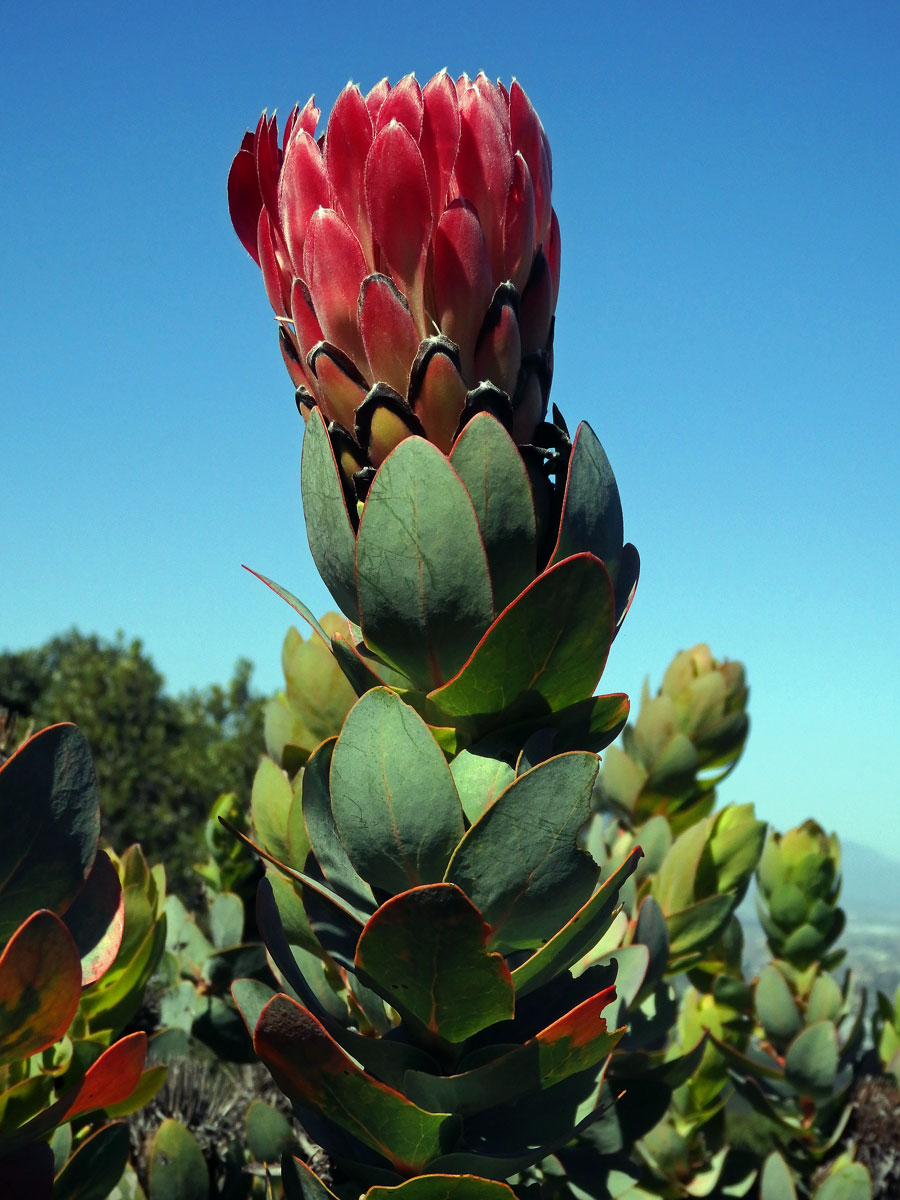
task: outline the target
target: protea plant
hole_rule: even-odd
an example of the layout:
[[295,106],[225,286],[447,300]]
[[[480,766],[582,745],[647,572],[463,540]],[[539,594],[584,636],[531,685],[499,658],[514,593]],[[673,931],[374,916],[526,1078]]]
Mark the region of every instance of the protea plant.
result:
[[329,425],[342,468],[360,491],[396,443],[411,433],[426,437],[447,453],[464,420],[484,408],[501,418],[517,443],[530,443],[546,413],[552,372],[552,332],[560,269],[559,227],[551,205],[551,157],[545,132],[523,89],[463,75],[455,83],[444,70],[421,88],[411,74],[392,87],[385,78],[365,96],[351,83],[340,94],[321,138],[315,136],[320,111],[311,99],[290,113],[280,140],[276,118],[262,115],[255,131],[247,133],[230,171],[228,190],[232,221],[243,244],[260,267],[279,326],[281,347],[304,416],[317,405]]
[[[559,411],[547,422],[553,316],[559,277],[559,232],[550,202],[550,153],[544,130],[522,87],[441,73],[422,88],[409,75],[392,88],[385,80],[365,96],[351,84],[340,95],[320,140],[313,138],[320,113],[312,101],[291,113],[280,145],[274,116],[246,135],[229,175],[229,200],[236,231],[261,267],[307,426],[302,467],[303,499],[312,557],[349,624],[329,631],[335,654],[358,694],[374,686],[394,687],[457,750],[516,718],[527,737],[535,721],[566,709],[577,724],[603,736],[582,743],[599,751],[625,719],[624,697],[592,700],[611,643],[635,591],[639,556],[624,540],[621,506],[613,473],[595,434],[583,424],[571,441]],[[514,660],[520,668],[489,689],[484,678]],[[512,649],[530,628],[527,655]],[[278,588],[313,626],[309,612]]]
[[476,1173],[480,1197],[512,1195],[495,1181],[526,1171],[598,1118],[607,1056],[621,1036],[602,1013],[614,1001],[615,964],[583,961],[606,931],[641,848],[604,870],[582,843],[600,752],[628,716],[627,697],[594,694],[637,580],[637,552],[625,542],[619,493],[605,453],[586,424],[570,439],[560,413],[547,418],[554,308],[559,277],[559,234],[550,203],[550,155],[544,131],[522,88],[439,74],[421,89],[412,76],[368,93],[346,87],[317,142],[315,105],[292,111],[280,144],[273,117],[247,135],[232,167],[228,190],[235,228],[262,271],[306,427],[301,471],[304,510],[314,560],[344,616],[323,625],[285,589],[270,584],[309,622],[320,642],[296,664],[295,695],[325,698],[336,661],[358,699],[333,711],[341,729],[326,737],[317,700],[314,723],[324,740],[287,760],[290,782],[273,762],[261,769],[253,800],[254,846],[270,865],[258,896],[257,921],[284,990],[278,995],[249,980],[233,987],[258,1051],[314,1136],[357,1188],[439,1174],[438,1197]]

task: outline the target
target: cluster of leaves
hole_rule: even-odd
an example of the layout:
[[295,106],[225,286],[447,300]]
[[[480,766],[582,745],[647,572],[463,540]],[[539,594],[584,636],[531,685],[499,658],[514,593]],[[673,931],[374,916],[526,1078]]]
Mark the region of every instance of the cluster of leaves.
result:
[[146,982],[162,950],[162,874],[151,875],[137,846],[118,860],[99,849],[100,811],[89,749],[75,726],[59,725],[44,730],[24,743],[0,769],[0,951],[0,1193],[35,1198],[106,1194],[115,1186],[126,1165],[130,1140],[122,1117],[146,1101],[162,1082],[161,1070],[144,1070],[147,1036],[138,1031],[116,1039],[139,1006]]
[[[851,1091],[862,1048],[864,997],[857,996],[850,974],[840,983],[832,973],[844,955],[833,946],[844,924],[837,900],[840,880],[838,843],[811,821],[781,836],[754,818],[751,805],[727,806],[714,813],[716,785],[738,761],[748,731],[745,675],[739,663],[716,663],[704,645],[676,656],[654,698],[646,688],[639,717],[606,757],[595,795],[597,816],[588,840],[595,853],[616,856],[639,840],[646,854],[624,895],[625,906],[601,951],[616,950],[621,972],[633,978],[619,1018],[629,1030],[613,1054],[608,1073],[610,1087],[624,1092],[623,1100],[584,1136],[581,1148],[558,1155],[571,1185],[590,1196],[640,1200],[650,1197],[759,1197],[763,1200],[872,1196],[872,1184],[867,1170],[843,1151],[851,1112]],[[773,959],[754,980],[745,977],[742,961],[743,937],[735,910],[756,873],[757,905]],[[651,1067],[678,1054],[692,1060],[692,1069],[671,1089],[645,1086]],[[597,1172],[597,1152],[611,1155]]]
[[248,795],[261,744],[264,700],[250,688],[251,664],[240,660],[229,684],[174,697],[166,695],[162,678],[137,640],[126,643],[120,634],[113,643],[72,630],[35,649],[0,654],[0,705],[36,729],[62,720],[77,723],[91,748],[102,804],[104,836],[116,847],[139,841],[150,861],[165,860],[170,888],[188,896],[198,891],[191,866],[201,851],[197,834],[214,799],[223,792]]
[[[590,816],[599,751],[613,740],[628,714],[625,697],[593,695],[637,578],[637,553],[623,542],[619,491],[594,433],[582,425],[571,445],[563,425],[554,426],[557,449],[543,452],[532,476],[500,422],[481,414],[467,424],[448,458],[419,438],[402,442],[373,478],[362,517],[350,512],[324,425],[311,417],[304,448],[304,501],[314,554],[332,590],[352,616],[317,622],[299,601],[275,587],[313,626],[311,643],[291,633],[285,645],[286,691],[268,711],[267,736],[276,760],[263,760],[253,786],[251,843],[267,864],[257,901],[257,923],[279,980],[277,993],[257,979],[237,980],[232,989],[259,1053],[291,1100],[307,1131],[332,1155],[336,1187],[411,1186],[429,1177],[477,1176],[487,1195],[501,1180],[527,1171],[596,1118],[608,1053],[622,1034],[603,1014],[615,998],[613,961],[573,970],[613,920],[619,891],[640,859],[636,846],[607,872],[578,839]],[[287,1159],[285,1179],[300,1187],[327,1188]]]

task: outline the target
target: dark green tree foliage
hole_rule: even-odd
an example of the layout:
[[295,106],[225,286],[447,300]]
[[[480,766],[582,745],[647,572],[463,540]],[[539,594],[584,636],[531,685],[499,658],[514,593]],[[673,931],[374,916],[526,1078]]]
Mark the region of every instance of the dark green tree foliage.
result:
[[128,642],[120,632],[113,642],[72,630],[34,649],[0,654],[0,705],[33,722],[36,728],[62,721],[77,722],[91,747],[101,796],[105,836],[117,850],[137,840],[151,861],[164,858],[172,891],[195,892],[198,886],[191,864],[204,854],[200,843],[204,821],[212,802],[224,791],[248,797],[263,738],[263,699],[251,689],[252,664],[242,659],[236,664],[231,682],[173,697],[165,693],[164,681],[138,639]]

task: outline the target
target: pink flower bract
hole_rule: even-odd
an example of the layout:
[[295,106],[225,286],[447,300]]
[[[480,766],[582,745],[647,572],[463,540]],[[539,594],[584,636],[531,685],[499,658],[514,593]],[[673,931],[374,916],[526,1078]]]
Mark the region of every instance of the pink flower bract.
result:
[[280,140],[275,117],[262,116],[237,153],[228,180],[229,208],[240,240],[261,269],[267,294],[279,322],[281,347],[303,414],[317,404],[330,425],[345,475],[379,465],[397,442],[413,432],[427,437],[446,453],[468,417],[486,409],[502,420],[518,443],[529,442],[546,413],[552,372],[552,334],[560,265],[559,228],[551,203],[551,156],[545,132],[522,87],[514,81],[509,89],[484,77],[452,79],[443,71],[421,88],[411,74],[392,87],[385,79],[365,96],[350,83],[340,94],[321,137],[315,137],[320,113],[312,101],[290,113]]

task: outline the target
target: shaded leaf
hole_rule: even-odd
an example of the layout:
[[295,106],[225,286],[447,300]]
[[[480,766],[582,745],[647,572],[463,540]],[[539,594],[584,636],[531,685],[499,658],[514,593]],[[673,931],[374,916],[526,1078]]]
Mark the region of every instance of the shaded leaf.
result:
[[530,1093],[546,1090],[572,1075],[595,1065],[608,1056],[624,1033],[624,1028],[609,1033],[602,1011],[615,999],[616,988],[610,987],[586,1000],[522,1045],[469,1070],[454,1075],[436,1075],[413,1071],[408,1072],[404,1080],[404,1092],[413,1100],[430,1108],[445,1108],[466,1116],[503,1104]]
[[27,919],[13,935],[0,956],[0,1064],[28,1057],[46,1048],[63,1036],[74,1018],[81,995],[82,970],[77,947],[62,920],[49,910],[40,910]]
[[365,1200],[434,1200],[515,1200],[515,1194],[507,1184],[470,1175],[422,1175],[394,1187],[371,1187],[365,1194]]
[[285,995],[276,995],[262,1012],[253,1045],[279,1085],[294,1102],[320,1112],[388,1160],[396,1169],[405,1173],[418,1172],[455,1140],[459,1130],[459,1120],[449,1115],[425,1112],[394,1091],[363,1073],[308,1011]]
[[116,959],[123,938],[125,914],[124,894],[115,868],[105,851],[99,851],[87,880],[74,902],[65,912],[64,922],[74,940],[81,959],[83,988],[103,976]]
[[4,943],[35,909],[46,908],[61,914],[69,906],[90,872],[96,853],[100,830],[99,803],[91,755],[86,740],[74,724],[61,724],[42,730],[25,742],[0,768],[0,888],[0,944]]
[[329,886],[348,901],[359,911],[370,913],[374,911],[376,904],[370,887],[356,872],[339,837],[332,814],[329,779],[333,753],[337,738],[331,738],[316,748],[305,766],[302,787],[302,810],[311,849]]
[[640,847],[635,847],[617,869],[600,886],[583,906],[542,946],[512,973],[517,997],[522,997],[542,986],[572,966],[593,947],[609,926],[619,901],[619,890],[635,870],[643,852]]
[[590,798],[599,763],[594,755],[574,753],[557,756],[520,776],[508,787],[469,830],[453,854],[445,879],[460,886],[492,927],[491,947],[505,951],[533,947],[552,935],[591,895],[599,870],[594,860],[577,843],[578,832],[590,816]]
[[261,1100],[253,1100],[248,1108],[245,1123],[245,1132],[248,1147],[255,1160],[266,1163],[278,1162],[297,1142],[293,1127],[284,1113]]
[[129,1152],[128,1124],[122,1120],[101,1127],[79,1143],[75,1152],[56,1177],[53,1192],[54,1200],[105,1200],[116,1185],[124,1172]]

